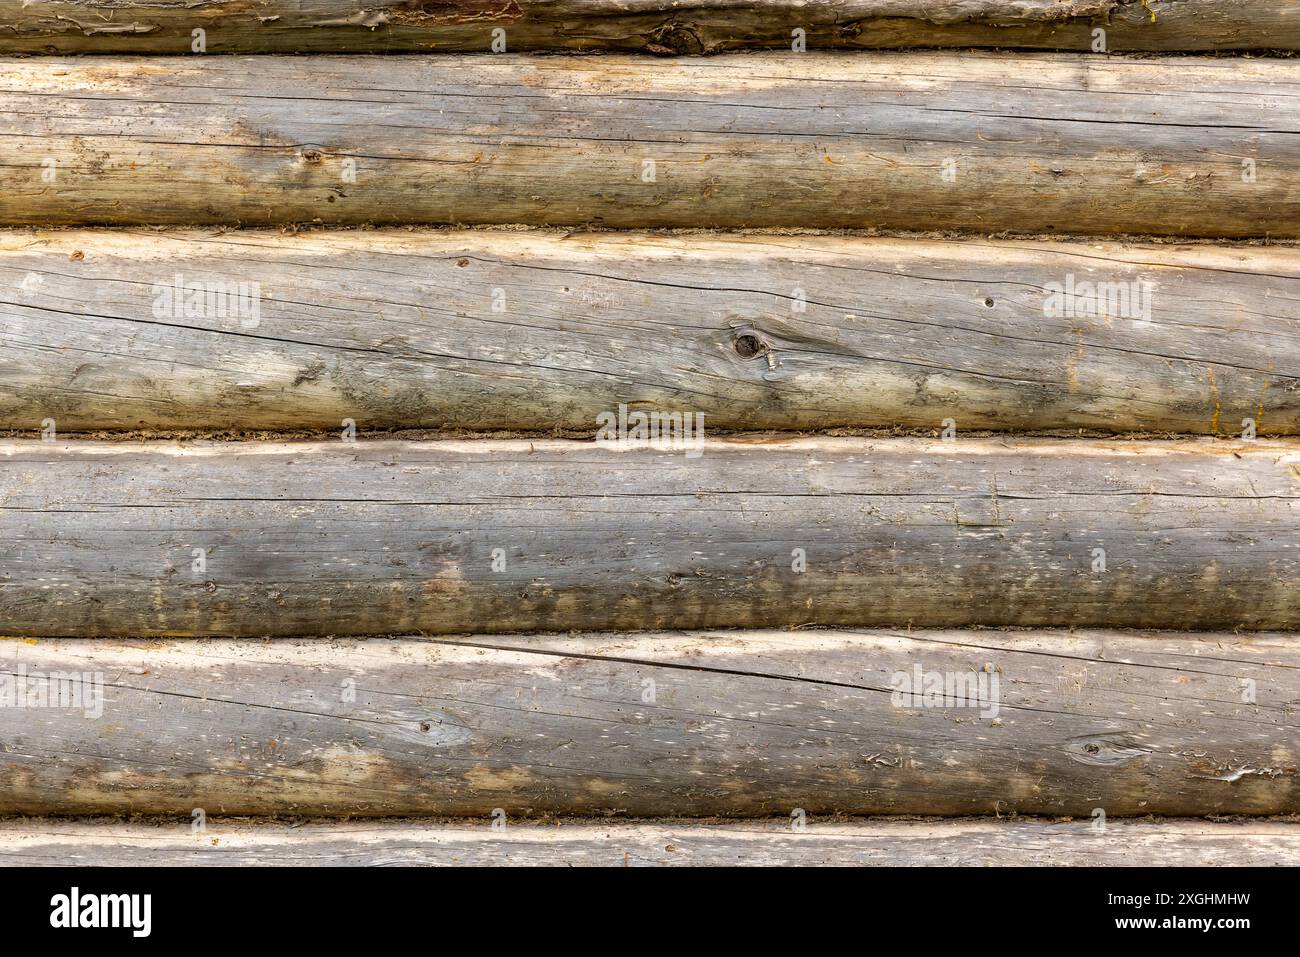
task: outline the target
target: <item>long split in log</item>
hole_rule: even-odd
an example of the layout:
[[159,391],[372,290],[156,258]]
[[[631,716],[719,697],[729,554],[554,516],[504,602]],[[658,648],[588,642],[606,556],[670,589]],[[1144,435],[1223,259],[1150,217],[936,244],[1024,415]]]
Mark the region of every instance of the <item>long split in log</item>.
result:
[[653,53],[697,54],[751,48],[805,48],[1010,47],[1088,51],[1300,50],[1300,25],[1288,0],[866,0],[684,0],[456,0],[452,3],[421,0],[255,0],[207,5],[175,0],[0,0],[0,53],[294,53],[436,51],[620,50]]
[[614,227],[861,227],[1242,237],[1300,235],[1300,64],[1284,59],[1114,59],[1065,54],[917,54],[765,54],[670,60],[642,57],[251,57],[6,59],[0,62],[0,112],[9,117],[0,138],[0,223],[22,225],[239,223],[600,225]]
[[1300,627],[1300,447],[1281,440],[1160,442],[961,438],[955,440],[742,437],[712,440],[682,430],[647,441],[618,420],[601,441],[530,440],[194,443],[10,440],[0,445],[0,634],[35,636],[372,634],[841,625],[1006,625],[1256,629]]
[[707,427],[729,430],[888,427],[1037,430],[1055,429],[1280,435],[1300,433],[1300,251],[1289,247],[859,239],[851,237],[389,230],[303,233],[54,231],[0,235],[0,429],[74,431],[156,429],[337,429],[348,418],[364,429],[595,430],[600,413],[619,407],[703,413]]
[[897,632],[738,632],[556,636],[454,636],[443,639],[0,642],[0,812],[33,814],[148,813],[180,814],[435,815],[512,820],[545,814],[665,816],[865,814],[1052,814],[1095,820],[1128,815],[1279,814],[1300,812],[1296,703],[1300,698],[1300,645],[1290,633],[1261,635],[1034,631]]

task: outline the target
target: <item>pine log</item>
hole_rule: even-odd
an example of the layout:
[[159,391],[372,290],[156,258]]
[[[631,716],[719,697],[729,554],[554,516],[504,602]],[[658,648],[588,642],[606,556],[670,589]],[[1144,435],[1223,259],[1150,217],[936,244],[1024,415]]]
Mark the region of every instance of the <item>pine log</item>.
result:
[[1289,247],[872,239],[837,236],[691,235],[484,231],[317,231],[294,235],[253,232],[0,232],[0,429],[31,430],[52,419],[56,431],[338,429],[347,418],[363,429],[596,430],[598,415],[623,403],[634,409],[700,412],[709,428],[724,430],[890,427],[1016,430],[1076,429],[1265,435],[1300,434],[1300,249]]
[[1287,59],[1119,59],[1072,54],[913,53],[761,54],[670,60],[648,57],[339,57],[11,58],[0,60],[0,166],[6,170],[0,224],[521,224],[565,226],[958,229],[982,232],[1163,234],[1180,236],[1296,237],[1300,227],[1300,65]]
[[372,0],[225,0],[200,4],[187,0],[0,0],[0,53],[191,53],[201,46],[207,53],[484,52],[493,49],[579,51],[617,50],[658,54],[695,54],[755,48],[792,49],[800,40],[809,49],[859,49],[955,46],[1103,51],[1300,50],[1300,22],[1289,0],[859,0]]
[[741,436],[678,443],[616,438],[607,441],[525,440],[193,443],[7,440],[0,449],[0,634],[28,636],[321,635],[864,625],[934,627],[984,625],[1282,629],[1300,627],[1300,450],[1294,442],[1022,440],[955,436],[953,440]]
[[[229,815],[452,816],[511,824],[537,815],[776,816],[787,821],[820,814],[1071,815],[1099,828],[1109,819],[1135,815],[1286,814],[1299,812],[1300,644],[1293,633],[1257,635],[1111,632],[901,630],[503,636],[342,640],[0,641],[0,813]],[[909,698],[933,674],[954,695]],[[3,695],[24,690],[25,708]]]

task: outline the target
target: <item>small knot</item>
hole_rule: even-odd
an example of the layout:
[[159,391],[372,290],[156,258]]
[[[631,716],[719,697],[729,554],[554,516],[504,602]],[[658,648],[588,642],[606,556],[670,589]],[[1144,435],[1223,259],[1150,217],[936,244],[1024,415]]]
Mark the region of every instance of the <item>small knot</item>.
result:
[[1149,754],[1150,749],[1143,746],[1136,735],[1119,732],[1108,732],[1100,734],[1076,737],[1065,742],[1064,750],[1074,762],[1096,766],[1121,766]]

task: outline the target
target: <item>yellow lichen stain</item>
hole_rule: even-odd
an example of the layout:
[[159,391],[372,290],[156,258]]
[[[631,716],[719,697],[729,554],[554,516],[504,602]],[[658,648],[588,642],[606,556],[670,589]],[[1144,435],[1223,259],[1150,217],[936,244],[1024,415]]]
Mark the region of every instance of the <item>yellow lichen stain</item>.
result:
[[523,788],[534,783],[535,775],[527,769],[514,766],[507,768],[495,768],[484,764],[470,769],[464,775],[465,780],[475,789],[481,791],[503,791],[507,792]]
[[35,645],[39,644],[38,639],[34,638],[18,636],[0,636],[0,640],[7,641],[19,641],[29,645]]
[[1079,375],[1078,366],[1084,357],[1084,347],[1082,341],[1080,340],[1075,351],[1068,356],[1066,364],[1067,376],[1069,383],[1069,389],[1072,395],[1079,391]]
[[1207,367],[1206,372],[1214,404],[1214,408],[1210,430],[1213,435],[1219,433],[1219,425],[1221,413],[1221,405],[1219,392],[1212,367]]

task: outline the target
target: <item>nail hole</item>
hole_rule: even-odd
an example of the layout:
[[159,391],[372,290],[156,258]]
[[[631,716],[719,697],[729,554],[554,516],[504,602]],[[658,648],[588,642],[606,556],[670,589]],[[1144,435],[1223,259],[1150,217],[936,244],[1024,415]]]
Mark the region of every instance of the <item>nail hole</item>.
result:
[[991,298],[987,298],[983,301],[985,306],[991,308],[994,306],[994,300]]
[[755,336],[746,334],[737,337],[734,344],[737,354],[741,357],[747,359],[755,357],[764,351],[764,344]]

